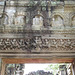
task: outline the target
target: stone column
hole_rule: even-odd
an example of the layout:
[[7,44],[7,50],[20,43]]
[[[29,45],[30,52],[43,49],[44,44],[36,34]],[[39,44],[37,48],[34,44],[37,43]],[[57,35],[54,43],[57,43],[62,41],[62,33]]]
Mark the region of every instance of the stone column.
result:
[[73,68],[73,75],[75,75],[75,58],[72,64]]
[[2,64],[1,75],[5,75],[5,69],[6,63],[2,61]]
[[1,57],[0,59],[0,75],[1,75]]
[[66,65],[61,65],[59,66],[60,74],[61,75],[67,75],[67,70]]

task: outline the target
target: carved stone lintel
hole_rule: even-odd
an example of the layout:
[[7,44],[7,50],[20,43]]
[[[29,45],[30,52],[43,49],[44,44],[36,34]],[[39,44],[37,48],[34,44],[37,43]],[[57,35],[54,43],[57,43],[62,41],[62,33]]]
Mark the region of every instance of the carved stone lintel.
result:
[[45,49],[46,51],[47,49],[50,50],[52,49],[53,50],[58,50],[60,47],[60,50],[64,49],[65,50],[74,50],[75,46],[75,39],[46,39],[39,37],[35,37],[31,39],[0,39],[0,50],[17,50],[15,49],[22,50],[31,50],[29,51],[33,50],[37,50],[39,48],[41,50]]

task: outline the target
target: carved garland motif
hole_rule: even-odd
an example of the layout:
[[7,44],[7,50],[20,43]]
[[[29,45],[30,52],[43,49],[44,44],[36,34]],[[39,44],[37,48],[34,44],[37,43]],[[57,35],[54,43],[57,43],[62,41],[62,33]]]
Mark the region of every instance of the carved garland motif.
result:
[[64,47],[64,50],[74,50],[75,46],[75,39],[48,39],[50,38],[46,39],[48,38],[35,37],[31,39],[0,39],[0,50],[17,50],[15,49],[24,50],[31,50],[29,51],[38,49],[42,50],[44,49],[48,50],[46,49],[51,50],[55,50],[53,49],[57,50],[59,47],[61,51]]

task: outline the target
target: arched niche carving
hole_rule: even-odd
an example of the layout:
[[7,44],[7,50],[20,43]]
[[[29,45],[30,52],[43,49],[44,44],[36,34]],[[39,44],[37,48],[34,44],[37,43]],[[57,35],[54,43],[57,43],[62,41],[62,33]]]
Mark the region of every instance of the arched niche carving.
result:
[[75,15],[74,15],[71,20],[73,28],[74,26],[75,28]]
[[34,16],[33,19],[33,23],[32,28],[35,30],[40,30],[43,25],[43,16],[39,14],[38,14]]
[[15,25],[25,25],[26,21],[26,17],[24,13],[25,12],[18,12],[16,17],[15,18]]
[[52,27],[64,27],[64,22],[63,18],[59,15],[54,15],[52,19]]
[[8,25],[13,25],[14,23],[15,16],[16,8],[14,7],[7,7],[6,9],[6,13],[8,16]]
[[8,25],[8,16],[6,15],[4,15],[4,25]]
[[8,23],[8,15],[4,14],[2,18],[0,18],[0,25],[7,25]]

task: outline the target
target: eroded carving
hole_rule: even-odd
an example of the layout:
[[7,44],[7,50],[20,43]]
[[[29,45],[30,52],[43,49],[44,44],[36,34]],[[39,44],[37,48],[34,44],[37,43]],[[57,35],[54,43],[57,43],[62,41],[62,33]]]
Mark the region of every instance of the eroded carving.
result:
[[39,37],[35,37],[31,39],[0,39],[0,50],[18,50],[16,49],[23,50],[31,50],[29,51],[34,50],[38,49],[38,48],[42,50],[43,49],[48,49],[48,50],[52,48],[58,49],[59,48],[63,48],[67,50],[66,48],[70,48],[72,50],[74,47],[75,49],[75,40],[73,39],[74,40],[68,39],[46,39]]
[[37,15],[35,15],[35,17],[33,18],[33,22],[32,29],[35,30],[40,30],[43,25],[43,18],[39,10]]
[[60,27],[64,25],[63,20],[63,18],[61,16],[57,15],[55,15],[52,20],[52,27]]

